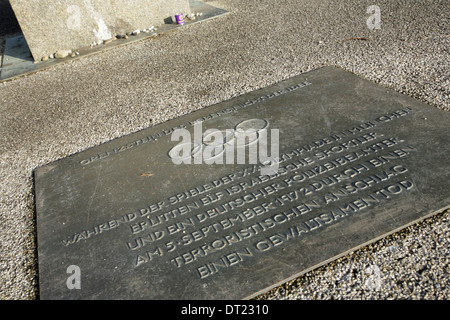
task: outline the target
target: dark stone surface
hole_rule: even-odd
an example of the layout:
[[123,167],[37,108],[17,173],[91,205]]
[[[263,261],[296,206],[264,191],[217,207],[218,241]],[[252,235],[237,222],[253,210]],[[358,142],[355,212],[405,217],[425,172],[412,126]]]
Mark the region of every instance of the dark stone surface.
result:
[[[446,160],[448,152],[448,114],[338,69],[329,67],[317,70],[98,146],[37,169],[35,175],[40,293],[41,299],[235,299],[248,298],[433,214],[449,206],[448,166]],[[267,123],[267,129],[280,129],[280,161],[276,176],[261,176],[258,165],[196,164],[174,165],[167,154],[178,143],[170,140],[174,128],[185,127],[192,133],[194,121],[202,119],[203,129],[232,129],[241,122],[254,119],[253,124]],[[71,264],[80,267],[81,289],[68,289],[66,282],[71,275],[66,272]]]

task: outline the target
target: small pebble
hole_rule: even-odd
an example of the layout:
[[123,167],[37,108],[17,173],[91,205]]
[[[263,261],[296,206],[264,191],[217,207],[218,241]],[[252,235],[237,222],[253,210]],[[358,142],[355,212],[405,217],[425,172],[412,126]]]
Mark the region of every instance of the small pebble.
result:
[[55,58],[60,59],[66,58],[68,56],[72,54],[72,51],[70,50],[59,50],[55,52],[54,55]]

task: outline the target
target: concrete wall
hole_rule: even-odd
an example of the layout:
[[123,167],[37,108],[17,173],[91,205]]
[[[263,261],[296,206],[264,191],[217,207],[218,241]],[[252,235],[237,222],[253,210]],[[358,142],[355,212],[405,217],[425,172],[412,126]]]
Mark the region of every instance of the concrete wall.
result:
[[71,50],[88,46],[92,43],[101,40],[106,40],[118,34],[129,32],[138,29],[144,29],[163,24],[165,19],[178,13],[190,13],[189,0],[9,0],[12,6],[31,51],[35,61],[39,60],[45,55],[49,55],[59,50]]

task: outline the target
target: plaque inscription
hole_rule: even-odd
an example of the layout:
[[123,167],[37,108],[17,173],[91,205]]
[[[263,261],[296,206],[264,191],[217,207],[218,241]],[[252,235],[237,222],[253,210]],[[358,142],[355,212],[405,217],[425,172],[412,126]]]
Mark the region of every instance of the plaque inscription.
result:
[[[448,114],[334,68],[323,68],[113,141],[37,169],[35,174],[41,298],[48,299],[230,299],[251,297],[328,261],[448,207],[449,197],[445,156],[448,152]],[[243,123],[280,129],[278,168],[275,174],[261,174],[262,163],[252,164],[174,164],[171,160],[171,151],[177,142],[171,141],[171,135],[178,127],[191,131],[199,120],[205,128],[223,130]],[[66,269],[71,265],[78,265],[81,275],[81,289],[71,290],[64,284],[68,276]]]

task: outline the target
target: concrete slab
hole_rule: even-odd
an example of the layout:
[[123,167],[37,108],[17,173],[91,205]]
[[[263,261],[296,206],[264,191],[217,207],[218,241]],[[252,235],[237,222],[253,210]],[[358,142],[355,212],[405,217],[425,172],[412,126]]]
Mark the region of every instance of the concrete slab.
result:
[[98,0],[41,0],[37,1],[11,0],[11,4],[30,48],[34,61],[39,61],[43,56],[52,54],[58,50],[71,50],[87,46],[91,43],[109,39],[120,33],[132,32],[137,29],[141,30],[153,26],[163,24],[165,19],[179,13],[190,13],[189,0],[135,0],[131,1],[119,0],[104,1]]
[[[178,25],[174,23],[166,23],[157,26],[155,29],[148,32],[141,32],[137,35],[132,35],[125,39],[115,39],[111,42],[99,45],[78,47],[75,51],[80,54],[72,57],[71,56],[61,59],[50,59],[46,61],[34,61],[33,57],[26,39],[24,35],[13,37],[6,40],[2,69],[0,69],[0,81],[10,80],[18,76],[26,75],[37,71],[45,69],[57,64],[77,59],[123,45],[127,45],[135,42],[140,41],[181,28],[184,25]],[[192,20],[186,18],[184,26],[209,20],[225,15],[227,11],[204,3],[199,1],[189,0],[190,11],[197,13],[201,13],[201,16],[197,16]]]

